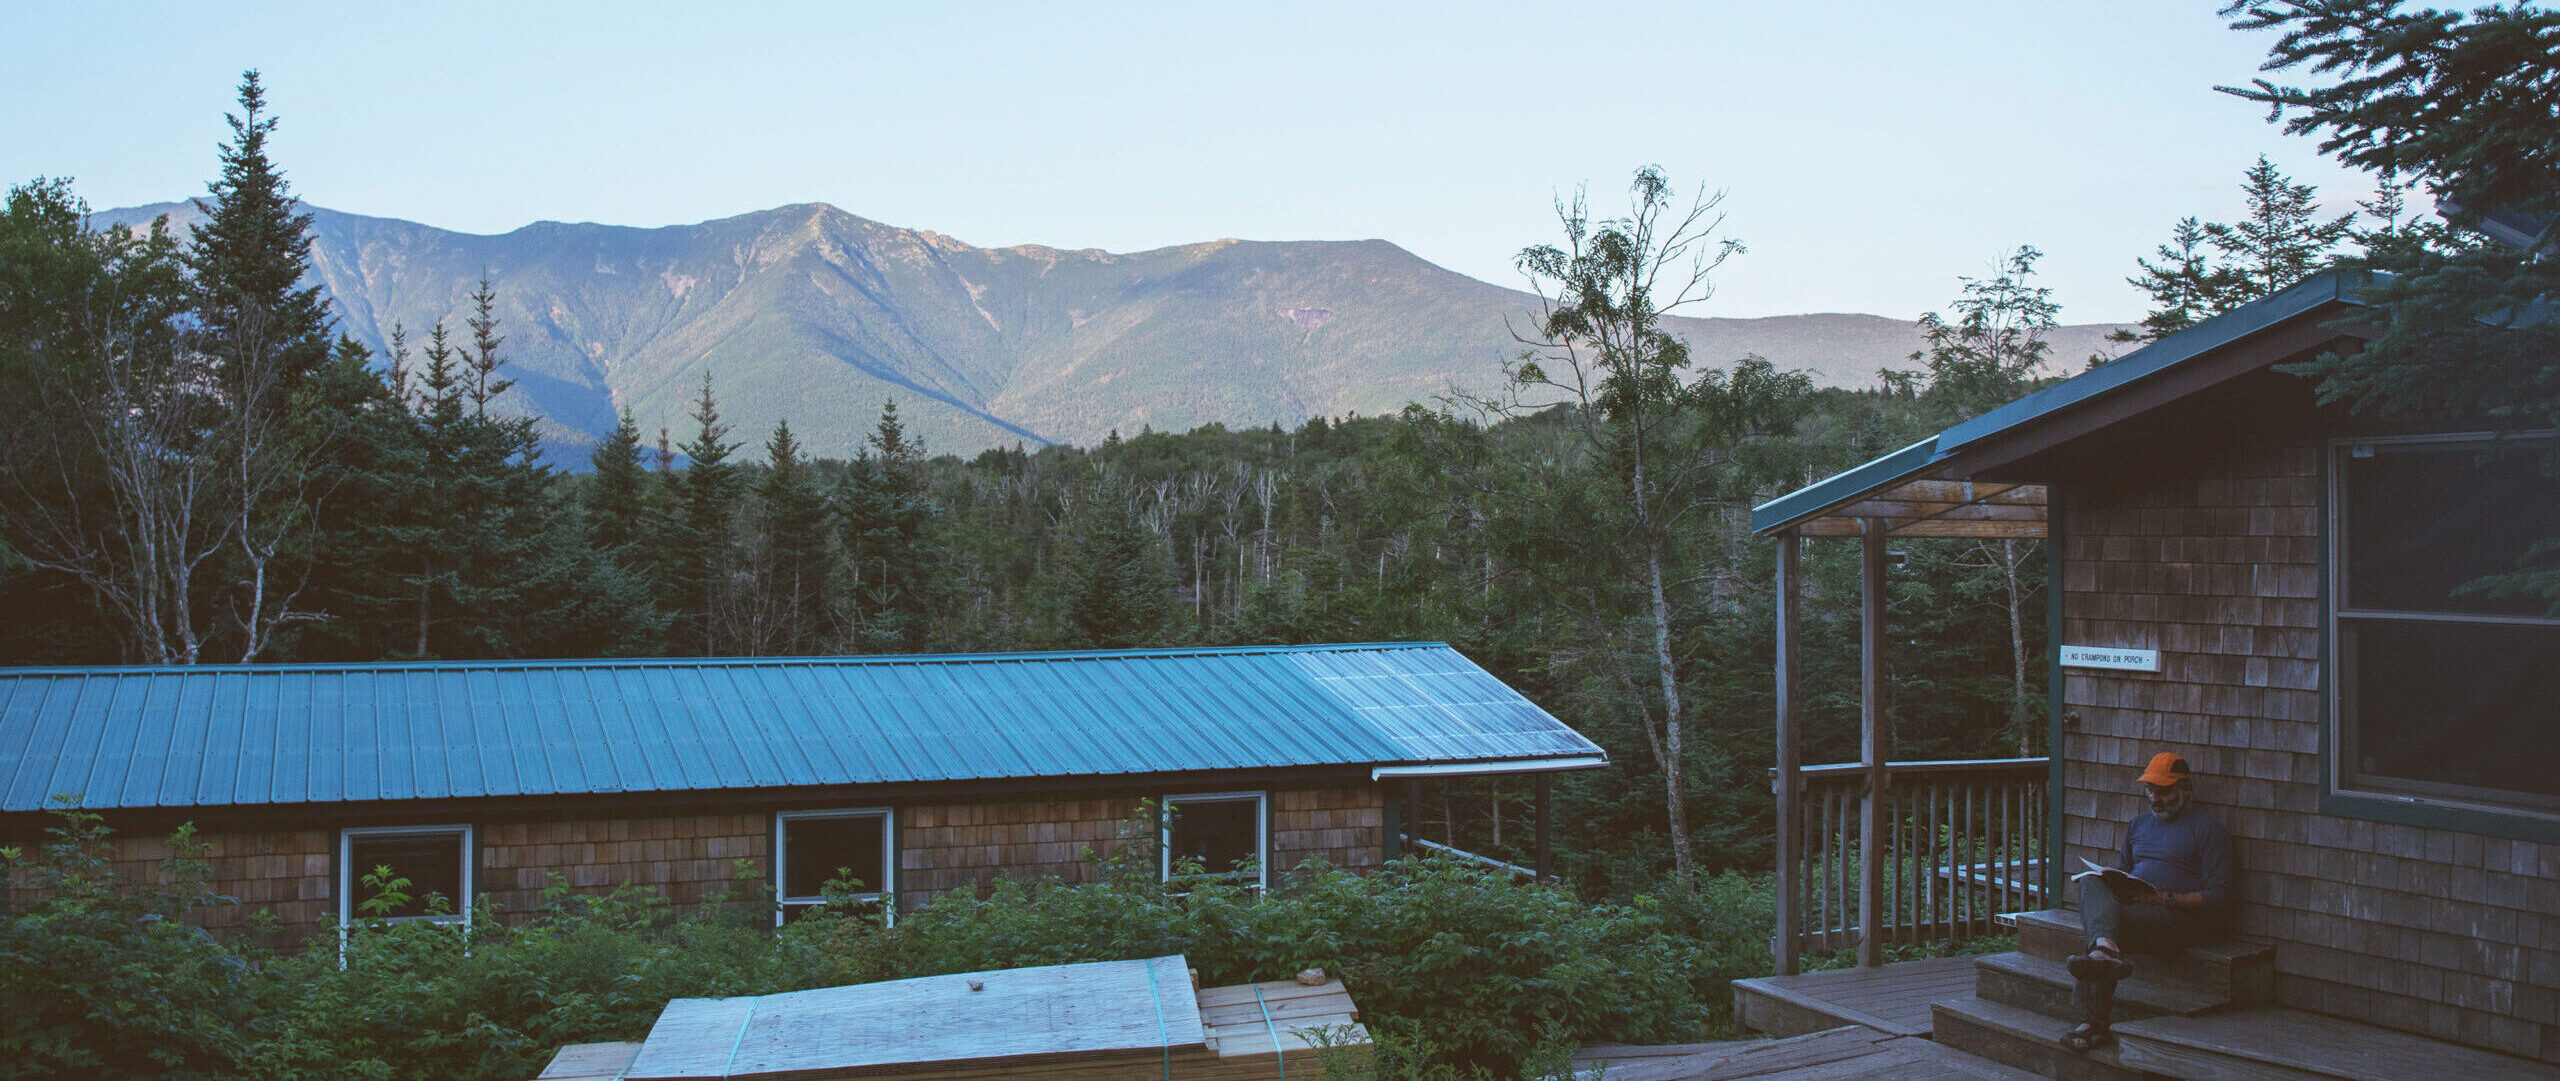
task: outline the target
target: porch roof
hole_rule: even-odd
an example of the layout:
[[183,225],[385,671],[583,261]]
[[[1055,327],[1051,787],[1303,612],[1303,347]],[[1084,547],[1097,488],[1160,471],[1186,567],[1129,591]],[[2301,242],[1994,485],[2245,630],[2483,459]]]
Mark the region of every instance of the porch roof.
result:
[[1951,427],[1938,434],[1762,504],[1752,512],[1752,529],[1759,534],[1790,532],[1800,536],[1855,536],[1876,532],[1895,537],[2045,537],[2046,493],[2042,484],[1995,482],[1978,478],[2028,451],[2094,431],[2276,359],[2277,353],[2251,350],[2248,358],[2232,364],[2233,347],[2281,328],[2324,321],[2336,306],[2360,304],[2364,274],[2336,272],[2319,275]]

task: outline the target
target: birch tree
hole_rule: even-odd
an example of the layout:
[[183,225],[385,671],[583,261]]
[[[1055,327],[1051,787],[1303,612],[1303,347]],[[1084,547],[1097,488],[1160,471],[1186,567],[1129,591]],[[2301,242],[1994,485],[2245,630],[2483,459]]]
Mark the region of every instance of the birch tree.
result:
[[1810,392],[1809,379],[1777,373],[1767,362],[1749,357],[1727,374],[1711,369],[1692,373],[1687,343],[1663,328],[1663,317],[1705,301],[1712,293],[1711,273],[1744,246],[1721,235],[1721,193],[1699,193],[1684,205],[1658,167],[1636,172],[1624,216],[1595,218],[1582,191],[1557,206],[1564,242],[1524,248],[1516,260],[1542,300],[1533,327],[1515,333],[1526,348],[1508,369],[1509,389],[1498,408],[1515,413],[1557,403],[1567,407],[1584,462],[1604,483],[1618,557],[1611,574],[1633,594],[1631,633],[1603,629],[1601,642],[1624,641],[1628,647],[1603,651],[1644,717],[1641,726],[1662,775],[1674,877],[1687,882],[1694,868],[1685,778],[1690,717],[1683,689],[1678,593],[1701,577],[1674,565],[1676,540],[1704,508],[1748,496],[1749,485],[1730,473],[1740,443],[1790,425]]

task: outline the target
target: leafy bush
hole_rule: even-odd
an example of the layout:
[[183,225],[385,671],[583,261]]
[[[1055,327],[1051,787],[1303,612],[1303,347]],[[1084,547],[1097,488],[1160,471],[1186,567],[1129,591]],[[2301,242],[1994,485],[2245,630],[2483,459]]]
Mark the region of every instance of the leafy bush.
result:
[[0,925],[0,1078],[73,1076],[207,1078],[235,1076],[271,1019],[275,987],[254,965],[183,919],[198,907],[225,902],[205,888],[210,875],[190,828],[180,828],[152,881],[129,880],[110,865],[110,834],[97,815],[61,807],[38,860],[16,850],[0,851],[0,895],[27,889],[32,900]]
[[326,940],[273,966],[275,978],[294,989],[292,1004],[255,1061],[257,1075],[282,1079],[532,1077],[562,1044],[642,1038],[669,998],[759,994],[812,986],[808,951],[775,936],[762,911],[719,907],[678,919],[660,893],[628,885],[603,895],[574,893],[555,875],[541,907],[522,923],[502,923],[491,905],[477,906],[467,927],[424,920],[362,920],[343,928],[342,946]]
[[[0,1075],[392,1080],[532,1076],[561,1044],[641,1038],[669,998],[743,995],[974,970],[1185,954],[1211,985],[1285,978],[1309,966],[1341,974],[1380,1043],[1365,1070],[1393,1078],[1547,1075],[1581,1042],[1694,1041],[1726,1030],[1727,980],[1767,972],[1768,882],[1730,874],[1666,896],[1592,905],[1559,887],[1523,885],[1505,873],[1447,859],[1407,859],[1365,875],[1309,864],[1266,893],[1213,879],[1167,885],[1156,878],[1152,825],[1135,820],[1093,884],[999,882],[982,897],[954,892],[885,926],[853,904],[829,905],[775,933],[771,892],[745,867],[740,895],[679,916],[659,893],[629,886],[604,895],[574,893],[555,879],[540,909],[508,922],[484,902],[463,923],[363,918],[281,958],[242,952],[182,923],[188,911],[215,902],[186,829],[154,880],[134,882],[111,873],[107,831],[95,816],[66,810],[38,861],[7,853],[8,880],[34,900],[0,925]],[[406,887],[385,874],[370,881],[377,897]]]
[[[1099,882],[1085,885],[1000,883],[984,898],[948,894],[884,930],[841,921],[817,947],[830,974],[844,982],[1184,953],[1210,986],[1280,979],[1312,966],[1341,974],[1368,1021],[1428,1034],[1432,1055],[1447,1064],[1514,1072],[1546,1041],[1665,1041],[1700,1038],[1708,1032],[1733,974],[1766,973],[1767,889],[1735,875],[1711,881],[1705,891],[1672,905],[1641,897],[1625,905],[1583,903],[1561,887],[1524,885],[1503,872],[1449,859],[1407,859],[1366,875],[1310,864],[1267,894],[1230,884],[1204,883],[1181,892],[1154,879],[1151,855],[1132,859],[1125,844],[1119,864]],[[1711,927],[1718,937],[1701,940],[1693,932]]]

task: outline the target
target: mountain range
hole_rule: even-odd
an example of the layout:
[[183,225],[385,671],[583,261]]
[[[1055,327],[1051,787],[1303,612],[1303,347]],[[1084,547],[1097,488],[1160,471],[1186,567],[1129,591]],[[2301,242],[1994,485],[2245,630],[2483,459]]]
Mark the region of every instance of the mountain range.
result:
[[[542,222],[492,236],[305,206],[312,219],[312,270],[344,332],[380,353],[398,325],[415,345],[439,321],[459,334],[470,294],[484,276],[493,284],[513,378],[512,407],[536,417],[551,457],[574,468],[627,406],[648,438],[689,439],[696,425],[687,417],[708,375],[724,419],[751,459],[778,420],[786,419],[811,454],[853,456],[888,399],[931,452],[971,453],[998,445],[1094,444],[1113,431],[1301,423],[1309,417],[1388,413],[1462,389],[1482,392],[1499,384],[1501,360],[1520,351],[1509,328],[1530,325],[1538,299],[1438,267],[1384,240],[1261,242],[1226,239],[1126,254],[1029,246],[982,249],[934,232],[890,226],[814,202],[662,229]],[[1716,366],[1752,352],[1832,386],[1871,386],[1880,368],[1904,366],[1920,342],[1914,323],[1872,315],[1821,314],[1755,318],[1671,318],[1699,362]],[[2076,325],[2053,333],[2054,357],[2072,365],[2101,346],[2114,325]],[[165,214],[181,233],[199,211],[183,201],[103,211],[100,225],[134,225]]]

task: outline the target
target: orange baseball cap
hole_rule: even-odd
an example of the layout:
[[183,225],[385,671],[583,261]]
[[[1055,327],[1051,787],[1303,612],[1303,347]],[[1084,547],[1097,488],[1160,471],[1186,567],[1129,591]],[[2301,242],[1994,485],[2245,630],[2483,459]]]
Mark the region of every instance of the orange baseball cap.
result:
[[2188,779],[2190,772],[2188,764],[2179,754],[2172,752],[2160,752],[2153,757],[2140,779],[2145,784],[2165,787]]

